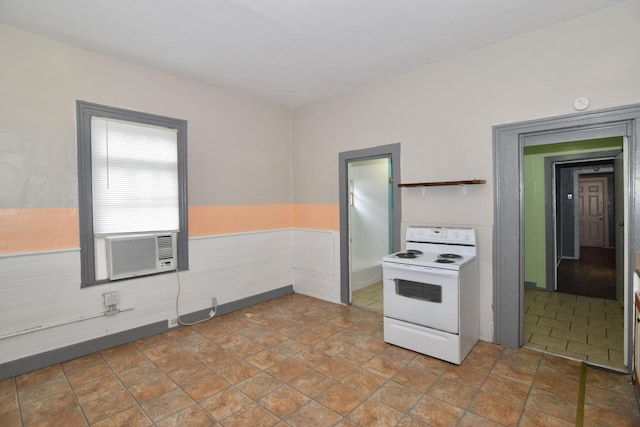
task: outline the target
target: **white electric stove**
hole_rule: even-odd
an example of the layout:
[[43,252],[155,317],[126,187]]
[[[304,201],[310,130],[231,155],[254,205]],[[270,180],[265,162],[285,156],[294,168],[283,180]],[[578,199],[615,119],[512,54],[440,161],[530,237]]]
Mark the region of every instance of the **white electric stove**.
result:
[[384,327],[384,340],[390,343],[454,363],[460,364],[478,340],[478,276],[476,234],[474,228],[418,226],[408,226],[406,234],[406,250],[383,257]]

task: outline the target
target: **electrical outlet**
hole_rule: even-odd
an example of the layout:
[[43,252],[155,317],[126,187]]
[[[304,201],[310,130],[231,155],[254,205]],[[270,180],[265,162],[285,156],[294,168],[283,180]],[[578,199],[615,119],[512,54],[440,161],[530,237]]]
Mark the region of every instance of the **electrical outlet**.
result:
[[170,328],[178,326],[178,319],[169,319],[168,322],[168,327]]
[[110,306],[119,304],[119,293],[117,292],[111,292],[103,294],[103,304],[106,306]]
[[217,307],[217,299],[218,298],[214,297],[212,299],[212,307],[215,308]]

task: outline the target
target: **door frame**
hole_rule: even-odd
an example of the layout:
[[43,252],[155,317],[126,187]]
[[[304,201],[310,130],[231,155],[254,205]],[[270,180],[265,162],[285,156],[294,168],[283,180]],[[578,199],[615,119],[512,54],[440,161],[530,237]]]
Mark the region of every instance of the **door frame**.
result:
[[[350,304],[350,252],[349,237],[350,233],[349,224],[349,176],[348,167],[351,162],[384,158],[391,158],[391,178],[393,183],[400,182],[400,143],[349,151],[339,153],[339,205],[340,227],[340,299],[342,304]],[[391,200],[393,215],[392,239],[393,251],[400,251],[401,201],[401,193],[394,184]]]
[[[524,271],[523,180],[523,150],[525,146],[622,136],[627,142],[624,151],[628,164],[626,193],[628,197],[626,212],[628,220],[625,226],[629,237],[625,242],[627,249],[640,247],[640,225],[635,219],[636,213],[640,213],[640,197],[636,197],[636,190],[640,185],[640,168],[635,166],[640,163],[640,150],[636,150],[637,139],[640,132],[640,104],[626,106],[497,126],[493,126],[494,178],[494,228],[493,232],[494,314],[494,343],[518,349],[523,343],[524,327]],[[632,278],[634,261],[630,250],[626,252],[624,274],[626,283],[625,304],[625,350],[624,359],[631,373],[633,321],[633,282]]]

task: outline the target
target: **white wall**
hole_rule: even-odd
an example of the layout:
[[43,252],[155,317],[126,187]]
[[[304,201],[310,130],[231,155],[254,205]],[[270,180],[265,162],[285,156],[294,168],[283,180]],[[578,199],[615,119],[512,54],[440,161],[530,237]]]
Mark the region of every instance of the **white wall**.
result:
[[401,142],[402,183],[470,179],[487,179],[487,185],[470,186],[465,197],[457,187],[430,187],[423,198],[421,189],[403,188],[402,214],[404,224],[440,224],[472,226],[478,230],[481,317],[480,330],[482,339],[491,340],[493,336],[492,300],[493,296],[492,248],[493,228],[493,163],[492,126],[501,124],[574,113],[573,102],[578,97],[590,97],[592,110],[640,102],[640,57],[638,53],[640,2],[636,0],[536,31],[441,62],[425,66],[383,81],[367,85],[350,92],[296,108],[293,117],[293,195],[295,203],[338,203],[338,153],[346,151]]
[[336,303],[340,303],[340,289],[339,232],[317,230],[295,229],[293,240],[293,268],[295,292]]

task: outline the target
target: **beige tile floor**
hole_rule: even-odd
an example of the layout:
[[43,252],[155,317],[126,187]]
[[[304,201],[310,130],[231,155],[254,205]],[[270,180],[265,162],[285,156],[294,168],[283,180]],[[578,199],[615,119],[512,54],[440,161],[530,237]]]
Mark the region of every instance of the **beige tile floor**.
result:
[[[579,362],[527,349],[514,350],[479,341],[460,367],[384,343],[381,312],[357,307],[338,305],[294,294],[215,318],[192,327],[185,327],[15,377],[0,381],[0,425],[4,427],[23,426],[189,426],[454,426],[574,426],[579,403]],[[584,411],[585,426],[640,426],[640,415],[629,375],[591,367],[587,369]]]
[[371,309],[381,312],[383,311],[383,282],[379,282],[369,286],[352,292],[352,304],[354,305]]
[[541,290],[527,289],[525,293],[525,334],[524,345],[529,348],[545,351],[589,362],[589,363],[625,371],[623,356],[623,309],[617,301],[552,292]]

